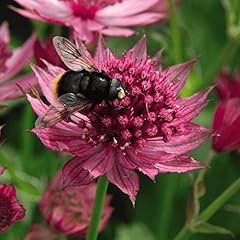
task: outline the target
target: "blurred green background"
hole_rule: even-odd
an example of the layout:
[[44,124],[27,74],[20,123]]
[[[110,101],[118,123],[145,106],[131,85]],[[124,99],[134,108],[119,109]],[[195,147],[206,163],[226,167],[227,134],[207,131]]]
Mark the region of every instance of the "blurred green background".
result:
[[[142,34],[146,34],[148,43],[149,55],[153,54],[161,48],[165,48],[162,60],[163,67],[196,57],[198,60],[181,95],[187,96],[201,89],[214,84],[217,73],[226,64],[234,74],[237,70],[240,59],[240,48],[230,40],[227,34],[226,15],[221,0],[182,0],[176,14],[177,19],[176,24],[167,21],[151,26],[137,28],[139,34],[130,38],[109,38],[107,41],[111,49],[121,52],[131,47]],[[1,113],[0,124],[6,124],[2,137],[5,141],[0,150],[0,163],[8,166],[14,174],[5,174],[1,177],[1,181],[11,182],[17,185],[18,197],[27,209],[25,220],[15,224],[5,233],[0,233],[0,239],[7,240],[21,240],[31,223],[44,222],[39,212],[37,203],[47,181],[64,163],[63,157],[44,148],[38,139],[27,131],[33,127],[35,117],[25,99],[8,102],[8,109]],[[141,175],[141,185],[135,208],[133,208],[129,199],[111,184],[107,191],[113,195],[112,204],[115,210],[109,224],[99,239],[106,240],[130,240],[134,239],[143,240],[171,240],[185,224],[187,200],[191,192],[193,179],[197,172],[187,174],[173,174],[159,175],[154,183],[146,177]],[[216,156],[207,172],[205,179],[206,194],[201,198],[201,209],[205,208],[239,176],[240,162],[239,153],[224,153]],[[0,0],[0,22],[5,20],[9,22],[12,37],[11,42],[12,47],[20,46],[30,35],[36,29],[39,37],[43,39],[52,32],[61,31],[62,34],[66,34],[66,30],[57,28],[55,26],[31,21],[17,14],[9,9],[8,5],[17,5],[12,1]],[[222,208],[208,221],[213,224],[225,227],[234,233],[234,239],[240,239],[240,193],[236,193],[227,203],[228,207]],[[214,92],[210,96],[210,103],[195,121],[204,125],[210,127],[214,109],[217,102]],[[228,235],[212,234],[208,235],[197,233],[189,238],[193,240],[201,240],[205,239],[216,240],[222,240],[233,239]],[[198,160],[205,161],[208,153],[211,148],[210,140],[191,154]],[[229,205],[239,205],[238,212],[229,211]]]

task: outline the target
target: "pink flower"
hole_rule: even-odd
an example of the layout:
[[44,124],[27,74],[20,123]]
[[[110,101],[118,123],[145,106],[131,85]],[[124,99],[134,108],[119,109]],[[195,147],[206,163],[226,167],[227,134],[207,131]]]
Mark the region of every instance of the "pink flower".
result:
[[37,40],[34,45],[34,56],[36,60],[37,65],[41,67],[45,67],[45,65],[42,60],[43,59],[50,63],[54,65],[59,66],[66,69],[66,67],[61,60],[56,51],[54,47],[52,42],[52,38],[49,37],[45,42],[41,42]]
[[33,224],[30,228],[27,233],[24,237],[23,240],[45,240],[43,239],[50,240],[57,240],[59,236],[50,229],[42,225],[38,224]]
[[[88,184],[84,186],[76,187],[68,187],[60,191],[58,187],[60,181],[62,181],[62,177],[61,172],[55,178],[51,185],[46,189],[40,202],[40,210],[44,218],[50,227],[56,231],[65,235],[78,236],[85,236],[90,223],[90,219],[96,191],[96,184],[94,183]],[[99,227],[100,231],[104,228],[110,217],[112,212],[112,209],[109,204],[110,200],[110,196],[106,197],[104,205]]]
[[213,121],[212,126],[213,130],[215,133],[212,139],[212,146],[214,150],[218,152],[227,151],[237,150],[240,149],[240,131],[239,127],[240,123],[240,98],[233,98],[225,101],[221,101],[217,107],[215,112]]
[[[120,58],[116,58],[105,46],[100,39],[94,59],[95,65],[101,70],[105,71],[109,76],[120,80],[129,94],[123,99],[114,101],[114,107],[110,108],[107,104],[102,103],[96,106],[93,114],[86,109],[80,113],[75,114],[69,122],[63,121],[52,127],[37,127],[32,130],[41,140],[46,147],[58,151],[65,151],[73,153],[76,157],[68,162],[63,169],[64,185],[80,185],[87,179],[91,180],[91,176],[96,178],[104,174],[109,181],[121,189],[124,193],[129,195],[130,199],[134,204],[139,187],[139,180],[135,170],[139,171],[153,179],[158,173],[175,172],[181,173],[205,167],[206,165],[185,154],[198,147],[210,135],[210,130],[197,124],[191,122],[201,111],[207,103],[206,99],[211,88],[197,93],[190,97],[182,98],[178,96],[187,79],[189,72],[196,60],[193,60],[161,70],[159,62],[159,54],[152,58],[147,57],[145,36],[136,45]],[[33,69],[38,79],[41,88],[44,95],[51,104],[56,105],[56,100],[52,93],[53,80],[66,70],[46,63],[48,70],[35,66]],[[27,95],[28,99],[37,115],[42,116],[46,110],[47,106],[37,98]]]
[[21,71],[28,62],[32,56],[33,50],[33,45],[36,38],[34,34],[20,47],[13,50],[9,50],[8,47],[10,39],[8,25],[6,21],[0,25],[0,100],[13,99],[19,97],[21,94],[17,87],[16,83],[21,85],[25,89],[29,88],[29,83],[33,85],[36,84],[36,80],[35,76],[31,73],[18,77],[13,80],[12,78],[20,71]]
[[[6,231],[9,227],[11,225],[17,221],[21,220],[24,218],[25,214],[25,210],[22,204],[18,203],[16,196],[16,191],[14,186],[5,184],[0,184],[0,232]],[[0,167],[0,174],[2,174],[5,168],[4,167]]]
[[97,33],[101,32],[102,34],[112,36],[129,36],[135,33],[133,30],[128,27],[141,26],[155,23],[167,18],[167,0],[147,0],[143,1],[133,0],[95,0],[91,1],[81,0],[54,0],[50,1],[46,0],[14,0],[19,3],[24,9],[12,7],[15,11],[24,16],[29,18],[58,24],[70,27],[81,40],[89,42],[93,41],[95,38]]
[[224,100],[235,97],[240,97],[240,72],[234,77],[230,75],[228,71],[227,70],[223,70],[218,77],[217,82],[216,89],[218,94],[220,98],[220,100]]
[[212,124],[212,128],[214,132],[212,139],[212,146],[214,150],[218,152],[227,151],[239,150],[240,146],[240,132],[239,128],[240,118],[240,113],[239,109],[240,105],[240,74],[238,73],[235,77],[230,75],[227,69],[224,69],[218,77],[217,82],[216,89],[220,99],[220,101],[215,111],[214,118]]

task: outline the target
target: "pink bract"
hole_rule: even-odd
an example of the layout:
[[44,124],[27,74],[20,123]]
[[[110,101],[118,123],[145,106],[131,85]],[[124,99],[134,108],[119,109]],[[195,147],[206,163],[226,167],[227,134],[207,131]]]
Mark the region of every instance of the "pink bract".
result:
[[[172,66],[162,71],[159,62],[159,54],[152,58],[147,57],[146,40],[144,36],[137,44],[120,58],[115,57],[100,39],[93,61],[99,69],[104,71],[110,76],[119,79],[130,94],[120,101],[115,99],[113,109],[103,102],[95,107],[93,114],[86,109],[72,117],[70,122],[63,121],[50,128],[35,128],[31,131],[38,136],[46,147],[58,151],[65,151],[73,153],[76,157],[68,162],[63,169],[64,180],[71,186],[82,185],[87,178],[91,182],[91,176],[96,178],[104,174],[109,181],[129,195],[130,200],[134,203],[139,187],[139,179],[135,169],[154,179],[158,173],[175,172],[181,173],[205,167],[206,165],[185,154],[198,147],[210,134],[211,130],[191,122],[202,110],[207,103],[207,96],[211,88],[199,92],[190,97],[183,98],[179,97],[179,93],[186,81],[190,70],[194,64],[194,60]],[[57,104],[51,90],[54,78],[66,70],[46,63],[49,70],[34,66],[33,68],[42,91],[48,102],[55,106]],[[47,106],[38,99],[27,95],[28,99],[37,115],[42,116]]]
[[225,101],[221,101],[217,107],[215,111],[214,117],[212,125],[213,130],[215,133],[212,139],[212,145],[214,150],[218,152],[227,151],[239,150],[240,148],[240,131],[239,127],[240,121],[240,98],[233,98]]
[[29,84],[36,85],[36,79],[33,73],[31,73],[14,78],[16,74],[20,71],[27,65],[31,58],[33,53],[33,46],[36,38],[34,34],[20,47],[12,50],[8,49],[10,38],[9,30],[7,22],[5,22],[0,25],[0,100],[14,99],[22,95],[18,88],[16,84],[20,85],[25,89],[29,88]]
[[[62,181],[61,171],[55,178],[51,185],[44,191],[43,196],[40,202],[40,208],[41,212],[49,226],[54,230],[65,235],[78,236],[85,236],[89,227],[91,214],[95,197],[96,189],[96,185],[97,184],[93,183],[78,187],[67,187],[62,190],[58,190],[59,181]],[[107,196],[105,200],[101,218],[100,222],[99,231],[101,231],[106,225],[112,213],[112,209],[109,204],[110,200],[110,196]]]
[[128,27],[141,26],[158,22],[167,18],[167,0],[102,0],[87,1],[83,0],[50,0],[52,1],[44,0],[14,0],[24,8],[12,8],[17,12],[22,15],[29,18],[63,25],[71,28],[80,39],[84,41],[91,42],[95,39],[97,34],[100,32],[105,35],[114,36],[129,36],[135,33],[133,30]]
[[34,55],[37,65],[41,67],[45,67],[45,65],[42,60],[43,59],[52,64],[56,66],[59,66],[66,69],[66,67],[58,55],[53,45],[52,38],[50,37],[48,38],[47,38],[45,42],[41,42],[37,40],[34,45]]
[[15,186],[4,184],[0,184],[0,232],[6,231],[9,227],[11,225],[17,221],[21,220],[24,218],[25,214],[25,210],[22,204],[18,203],[16,196],[16,191],[14,187]]
[[230,73],[225,68],[219,75],[217,79],[216,89],[218,94],[220,98],[220,100],[224,100],[236,97],[240,97],[240,71],[238,74],[237,73],[235,77],[230,75]]
[[24,237],[23,240],[53,240],[57,240],[59,236],[48,228],[42,225],[38,224],[33,224],[30,228],[27,233]]

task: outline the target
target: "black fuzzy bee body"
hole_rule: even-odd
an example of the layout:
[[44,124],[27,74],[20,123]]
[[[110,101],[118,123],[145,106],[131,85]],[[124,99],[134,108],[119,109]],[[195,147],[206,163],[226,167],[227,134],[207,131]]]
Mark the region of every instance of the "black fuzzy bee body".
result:
[[67,93],[73,93],[77,95],[83,96],[87,99],[92,102],[100,102],[107,98],[111,82],[111,79],[107,76],[102,73],[94,72],[88,72],[85,70],[83,70],[78,72],[72,71],[67,71],[61,78],[58,83],[56,87],[57,87],[56,91],[59,97]]
[[[107,100],[111,101],[117,99],[118,97],[119,88],[121,87],[119,80],[113,78],[113,79],[108,76],[103,72],[89,72],[85,70],[78,71],[78,72],[70,70],[63,74],[57,83],[55,91],[58,98],[66,94],[70,93],[74,94],[80,98],[85,99],[91,102],[95,103],[99,103],[103,101],[103,100]],[[63,103],[67,105],[67,103],[63,101]],[[64,101],[64,97],[63,100]]]
[[61,121],[69,118],[69,116],[90,106],[89,110],[94,110],[95,105],[105,100],[108,105],[112,107],[111,101],[117,99],[121,100],[127,95],[124,88],[121,84],[120,80],[111,77],[97,67],[81,45],[78,47],[67,39],[59,36],[53,38],[54,46],[60,58],[70,70],[58,75],[53,82],[52,89],[51,88],[53,95],[60,104],[55,104],[51,105],[47,108],[45,113],[36,120],[35,127],[42,127],[40,126],[48,127],[53,126]]

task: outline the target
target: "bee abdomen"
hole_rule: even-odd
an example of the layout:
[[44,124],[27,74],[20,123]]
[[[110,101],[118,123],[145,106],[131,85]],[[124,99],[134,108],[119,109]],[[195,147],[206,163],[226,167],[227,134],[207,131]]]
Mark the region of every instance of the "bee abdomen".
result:
[[68,71],[64,73],[57,82],[56,85],[56,93],[57,97],[59,97],[67,93],[72,93],[76,94],[79,93],[80,83],[84,75],[81,71],[79,72],[72,71]]

